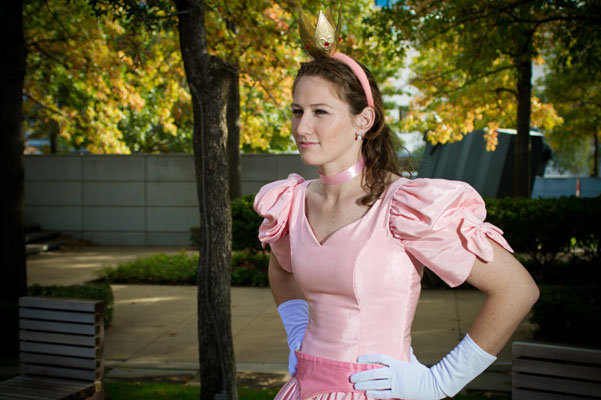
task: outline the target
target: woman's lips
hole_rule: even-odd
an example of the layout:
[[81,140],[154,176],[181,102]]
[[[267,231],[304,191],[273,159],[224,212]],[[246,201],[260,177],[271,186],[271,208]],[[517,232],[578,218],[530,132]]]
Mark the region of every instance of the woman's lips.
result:
[[318,145],[320,143],[318,142],[309,142],[303,141],[305,142],[300,142],[300,147],[303,148],[311,148]]

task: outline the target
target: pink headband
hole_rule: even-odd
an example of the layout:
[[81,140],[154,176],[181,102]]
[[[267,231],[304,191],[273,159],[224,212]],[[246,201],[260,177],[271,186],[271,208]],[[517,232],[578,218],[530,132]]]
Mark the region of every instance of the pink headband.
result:
[[374,103],[371,88],[366,74],[362,67],[352,58],[343,53],[337,52],[329,56],[344,63],[351,68],[351,69],[360,82],[365,94],[368,106],[374,107]]
[[332,57],[346,64],[353,72],[360,82],[366,97],[367,103],[370,107],[374,107],[373,97],[370,85],[366,74],[362,67],[353,59],[345,54],[336,52],[337,43],[340,39],[341,21],[341,10],[342,4],[340,4],[338,19],[338,23],[335,24],[330,8],[327,8],[325,14],[321,10],[316,20],[313,20],[307,17],[300,11],[299,31],[301,39],[305,46],[306,51],[315,58],[326,57]]

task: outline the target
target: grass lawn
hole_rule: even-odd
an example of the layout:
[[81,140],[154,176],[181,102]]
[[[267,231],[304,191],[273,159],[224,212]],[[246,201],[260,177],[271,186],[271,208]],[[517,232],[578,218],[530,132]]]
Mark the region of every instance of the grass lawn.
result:
[[[130,400],[135,399],[172,400],[197,400],[201,389],[197,386],[188,386],[178,383],[146,382],[105,382],[105,399],[110,400]],[[272,400],[280,389],[260,388],[250,388],[242,386],[238,388],[238,398],[241,400]],[[510,400],[510,394],[468,393],[469,394],[455,396],[454,399],[461,400],[479,400],[483,399],[506,400]]]
[[[105,382],[105,400],[112,400],[150,399],[157,400],[198,400],[201,389],[197,386],[188,386],[178,383],[146,382]],[[277,393],[278,389],[250,389],[246,387],[238,387],[238,397],[242,400],[272,400]]]

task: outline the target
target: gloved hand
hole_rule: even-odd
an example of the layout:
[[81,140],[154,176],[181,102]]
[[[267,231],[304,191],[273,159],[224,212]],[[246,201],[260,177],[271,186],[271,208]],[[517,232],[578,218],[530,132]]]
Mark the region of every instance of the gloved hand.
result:
[[290,351],[289,356],[289,364],[288,369],[291,376],[296,374],[297,359],[294,351],[300,349],[309,320],[309,307],[307,301],[300,299],[294,299],[284,302],[278,306],[278,311],[286,331],[287,335],[287,340]]
[[463,387],[486,369],[497,358],[479,347],[467,334],[458,345],[437,364],[429,368],[417,362],[410,362],[400,361],[384,354],[380,354],[360,356],[357,361],[361,363],[375,363],[384,365],[386,367],[359,372],[352,375],[350,379],[356,390],[365,390],[368,397],[379,399],[394,398],[400,398],[411,400],[441,399],[447,396],[451,397],[460,391]]

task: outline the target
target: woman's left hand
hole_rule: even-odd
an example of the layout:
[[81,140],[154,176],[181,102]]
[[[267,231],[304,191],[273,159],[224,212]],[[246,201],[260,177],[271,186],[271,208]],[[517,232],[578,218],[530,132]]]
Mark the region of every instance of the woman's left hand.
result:
[[496,357],[483,350],[467,333],[460,343],[440,361],[429,369],[416,360],[408,362],[395,359],[387,355],[379,354],[360,356],[356,362],[363,363],[382,364],[383,368],[367,370],[352,375],[350,379],[356,390],[365,390],[368,397],[379,399],[392,398],[401,398],[411,400],[421,400],[440,399],[453,396],[472,380],[484,371],[495,361]]
[[381,364],[383,368],[372,369],[353,374],[350,378],[356,390],[365,390],[368,397],[379,399],[395,398],[412,399],[440,399],[446,397],[445,393],[440,389],[430,369],[417,361],[406,362],[398,360],[384,354],[362,355],[356,361],[360,363]]

